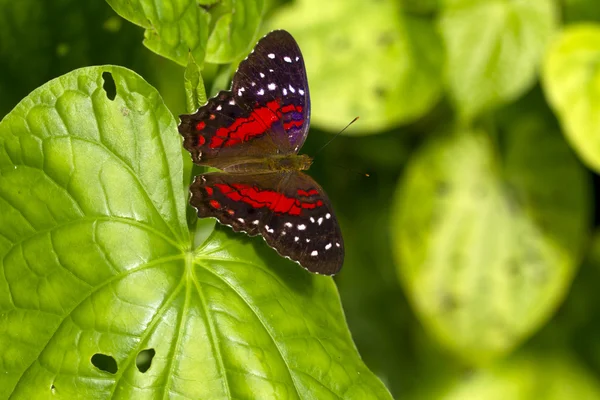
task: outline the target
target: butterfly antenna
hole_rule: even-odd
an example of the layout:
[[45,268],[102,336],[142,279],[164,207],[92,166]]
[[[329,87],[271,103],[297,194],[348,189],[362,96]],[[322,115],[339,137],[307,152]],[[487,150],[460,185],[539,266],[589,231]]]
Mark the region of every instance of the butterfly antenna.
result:
[[328,145],[341,134],[355,122],[360,118],[357,116],[345,127],[339,132],[336,134],[327,142],[319,149],[315,152],[313,158],[315,158],[318,153],[319,153]]

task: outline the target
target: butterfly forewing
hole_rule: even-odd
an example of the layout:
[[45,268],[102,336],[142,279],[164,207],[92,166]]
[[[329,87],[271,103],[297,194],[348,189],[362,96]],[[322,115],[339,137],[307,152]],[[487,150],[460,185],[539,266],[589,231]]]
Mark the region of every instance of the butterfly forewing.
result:
[[235,159],[241,157],[263,157],[276,154],[292,154],[297,152],[304,142],[308,131],[310,115],[310,105],[307,79],[302,55],[298,46],[290,34],[284,31],[273,31],[258,42],[252,53],[240,65],[234,76],[231,91],[222,91],[194,114],[180,116],[181,120],[179,131],[184,138],[184,147],[191,153],[195,163],[223,167],[235,163]]
[[274,248],[282,255],[296,261],[311,272],[329,275],[337,273],[343,264],[344,252],[343,242],[340,230],[329,200],[324,192],[312,178],[298,171],[281,173],[267,173],[250,175],[217,173],[211,173],[198,176],[191,187],[191,203],[198,211],[199,217],[215,217],[222,223],[230,226],[236,231],[243,231],[253,236],[258,234],[262,235],[270,246]]
[[296,153],[304,142],[308,133],[310,118],[310,100],[307,77],[303,58],[299,46],[288,32],[282,30],[278,30],[270,33],[258,42],[251,54],[240,65],[233,79],[232,90],[234,97],[243,105],[254,104],[265,105],[278,110],[279,119],[270,126],[282,153],[287,154]]

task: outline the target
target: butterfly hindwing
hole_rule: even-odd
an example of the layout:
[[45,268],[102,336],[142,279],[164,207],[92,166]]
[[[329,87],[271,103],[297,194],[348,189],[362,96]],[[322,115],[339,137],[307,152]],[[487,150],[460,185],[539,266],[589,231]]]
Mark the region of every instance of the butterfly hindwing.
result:
[[234,76],[231,91],[222,91],[191,115],[181,115],[179,131],[184,138],[184,147],[191,153],[195,164],[223,167],[235,163],[235,158],[297,153],[308,133],[310,114],[310,105],[307,79],[303,59],[299,48],[292,36],[284,31],[273,31],[258,42],[254,50],[240,65]]
[[229,225],[236,231],[243,231],[252,236],[259,234],[263,236],[267,243],[281,254],[297,262],[309,271],[333,276],[343,265],[344,251],[343,242],[340,229],[329,200],[318,184],[309,176],[298,171],[254,174],[248,175],[241,174],[211,173],[198,176],[191,186],[191,203],[198,211],[199,217],[215,217],[223,224]]

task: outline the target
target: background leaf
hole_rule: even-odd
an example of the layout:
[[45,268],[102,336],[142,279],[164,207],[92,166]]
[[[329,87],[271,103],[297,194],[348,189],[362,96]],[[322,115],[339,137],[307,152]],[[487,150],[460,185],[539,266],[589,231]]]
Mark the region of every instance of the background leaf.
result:
[[224,0],[216,2],[214,8],[209,8],[212,17],[211,24],[214,23],[208,40],[206,61],[213,63],[228,63],[237,61],[246,56],[255,41],[263,14],[265,7],[264,0]]
[[557,17],[555,2],[551,0],[540,0],[531,2],[516,0],[445,0],[439,22],[440,31],[443,37],[447,54],[446,67],[446,83],[452,99],[457,107],[460,118],[468,121],[482,112],[516,99],[533,85],[539,63],[547,42],[555,27]]
[[[360,0],[324,3],[318,0],[301,0],[276,14],[270,26],[289,30],[299,43],[304,55],[311,90],[312,118],[313,125],[327,129],[338,130],[358,115],[361,121],[348,131],[349,134],[372,134],[395,125],[415,120],[430,110],[440,96],[441,45],[431,21],[402,14],[396,3],[391,0],[379,0],[377,8]],[[310,26],[304,23],[310,19]]]
[[182,65],[186,65],[188,51],[192,54],[197,63],[201,65],[206,61],[216,63],[228,63],[241,58],[255,39],[264,8],[264,0],[227,0],[219,1],[203,0],[199,2],[195,0],[172,0],[157,2],[146,0],[106,0],[116,12],[124,18],[146,29],[144,43],[151,50]]
[[550,48],[544,64],[543,77],[544,88],[549,102],[559,118],[564,131],[567,137],[584,162],[596,171],[600,171],[600,125],[598,99],[600,99],[600,27],[595,25],[584,25],[570,27],[560,35]]
[[[408,295],[427,329],[446,346],[470,361],[478,362],[487,361],[508,351],[542,325],[560,301],[569,285],[586,238],[586,224],[589,214],[589,203],[585,175],[558,134],[545,135],[544,125],[532,117],[524,117],[505,131],[496,144],[484,131],[461,131],[431,141],[413,159],[398,190],[396,214],[392,227],[399,271]],[[535,157],[527,151],[532,147],[536,148]]]
[[556,354],[526,354],[518,355],[500,363],[494,367],[469,373],[458,383],[454,385],[442,396],[433,396],[432,399],[443,398],[448,400],[503,399],[523,400],[534,399],[560,400],[569,399],[587,399],[591,400],[600,398],[600,387],[592,375],[568,355]]
[[203,62],[206,52],[206,43],[208,39],[208,26],[210,19],[209,13],[202,7],[198,6],[195,0],[171,0],[159,2],[144,0],[106,0],[109,5],[122,17],[146,29],[144,35],[144,43],[149,49],[162,56],[172,60],[181,65],[186,65],[188,52],[190,52],[198,62]]

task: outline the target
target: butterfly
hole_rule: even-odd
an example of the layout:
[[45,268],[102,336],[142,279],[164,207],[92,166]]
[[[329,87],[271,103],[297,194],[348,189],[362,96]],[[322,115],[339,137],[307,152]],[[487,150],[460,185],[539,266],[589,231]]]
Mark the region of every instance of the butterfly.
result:
[[310,97],[304,61],[299,46],[291,35],[282,29],[271,32],[260,40],[247,58],[241,62],[233,77],[231,91],[221,91],[193,114],[180,116],[179,132],[183,137],[183,145],[191,154],[193,162],[198,165],[215,167],[223,171],[197,175],[190,187],[190,204],[197,209],[198,217],[213,217],[237,232],[244,232],[251,236],[261,235],[279,254],[296,262],[311,272],[328,275],[336,274],[344,263],[344,246],[341,231],[329,199],[321,187],[309,176],[302,172],[310,167],[312,160],[308,155],[297,155],[308,134],[310,119]]

